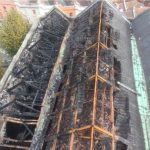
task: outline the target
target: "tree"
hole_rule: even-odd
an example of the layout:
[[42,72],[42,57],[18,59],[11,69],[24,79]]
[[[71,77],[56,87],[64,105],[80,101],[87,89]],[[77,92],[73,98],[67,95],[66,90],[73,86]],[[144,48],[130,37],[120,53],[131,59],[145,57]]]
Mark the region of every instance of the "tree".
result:
[[29,23],[20,13],[15,10],[12,10],[8,12],[6,17],[2,22],[0,26],[0,45],[3,49],[7,51],[7,53],[11,55],[12,57],[15,54],[21,45],[30,27]]
[[0,61],[0,79],[1,79],[5,71],[4,67],[3,69],[3,64],[1,60]]

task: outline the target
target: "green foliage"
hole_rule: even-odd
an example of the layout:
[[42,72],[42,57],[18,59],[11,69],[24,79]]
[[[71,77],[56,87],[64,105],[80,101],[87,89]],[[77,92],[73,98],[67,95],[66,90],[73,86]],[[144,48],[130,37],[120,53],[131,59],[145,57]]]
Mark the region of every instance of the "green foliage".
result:
[[2,67],[3,65],[2,61],[0,59],[0,79],[1,79],[5,71],[6,70]]
[[12,11],[9,11],[5,19],[3,20],[1,25],[0,26],[0,46],[4,49],[12,56],[17,52],[23,41],[28,31],[30,26],[28,21],[19,13],[15,10],[10,10]]

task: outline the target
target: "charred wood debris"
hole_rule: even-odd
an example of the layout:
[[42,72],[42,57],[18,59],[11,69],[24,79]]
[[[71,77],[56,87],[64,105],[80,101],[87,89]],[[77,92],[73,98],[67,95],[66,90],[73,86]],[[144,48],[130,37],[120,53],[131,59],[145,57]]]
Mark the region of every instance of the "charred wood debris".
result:
[[[11,73],[9,81],[4,87],[0,94],[0,112],[5,123],[2,128],[0,149],[4,150],[11,149],[29,149],[34,135],[35,128],[40,126],[39,114],[42,113],[41,108],[43,105],[43,100],[48,86],[51,75],[55,70],[55,64],[58,59],[59,51],[64,37],[70,23],[72,21],[72,30],[69,39],[66,43],[69,50],[69,54],[63,67],[62,79],[57,92],[55,94],[55,101],[48,116],[48,117],[43,118],[49,120],[44,135],[42,135],[43,144],[41,149],[50,150],[50,149],[57,150],[82,150],[94,149],[98,150],[102,149],[110,150],[115,145],[116,149],[126,149],[127,145],[119,141],[115,141],[115,136],[118,135],[126,139],[129,131],[129,126],[128,95],[120,91],[116,81],[121,81],[121,64],[113,54],[113,50],[117,50],[117,42],[119,42],[119,30],[117,33],[111,26],[111,21],[113,18],[113,11],[108,7],[107,7],[105,2],[97,2],[75,18],[68,18],[56,9],[52,11],[45,17],[40,20],[37,27],[14,67]],[[122,98],[127,100],[123,101],[120,101]]]

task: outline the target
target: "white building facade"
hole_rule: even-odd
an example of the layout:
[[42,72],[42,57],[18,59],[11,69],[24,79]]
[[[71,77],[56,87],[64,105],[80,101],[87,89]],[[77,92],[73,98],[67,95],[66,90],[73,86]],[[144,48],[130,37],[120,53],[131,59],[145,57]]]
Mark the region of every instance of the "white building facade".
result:
[[46,2],[45,4],[35,0],[32,1],[28,0],[24,1],[26,0],[22,1],[24,0],[15,0],[15,4],[17,9],[22,12],[23,15],[26,16],[30,23],[34,23],[37,19],[38,18],[42,16],[50,10],[53,6],[54,5],[46,5]]

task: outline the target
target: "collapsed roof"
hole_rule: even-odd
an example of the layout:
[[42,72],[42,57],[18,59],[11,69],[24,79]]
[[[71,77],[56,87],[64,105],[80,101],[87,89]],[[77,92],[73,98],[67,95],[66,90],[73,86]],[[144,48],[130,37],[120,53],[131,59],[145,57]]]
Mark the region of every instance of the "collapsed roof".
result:
[[48,149],[60,149],[64,150],[69,149],[111,149],[134,149],[139,150],[144,149],[144,141],[140,116],[138,109],[137,98],[136,92],[134,92],[135,85],[133,74],[131,51],[131,23],[125,17],[121,15],[119,11],[106,1],[97,1],[90,6],[75,18],[68,18],[57,9],[55,8],[46,16],[39,21],[35,26],[33,26],[5,74],[1,82],[1,105],[0,110],[3,115],[2,117],[1,134],[2,140],[0,146],[3,150],[8,148],[15,149],[29,149],[33,150]]

